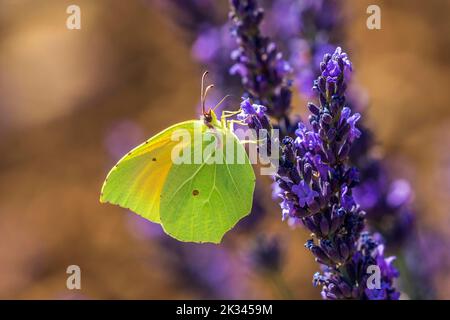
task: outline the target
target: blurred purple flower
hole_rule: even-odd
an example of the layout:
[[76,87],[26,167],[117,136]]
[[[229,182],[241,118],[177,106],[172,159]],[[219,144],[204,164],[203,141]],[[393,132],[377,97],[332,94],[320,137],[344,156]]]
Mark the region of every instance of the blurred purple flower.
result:
[[243,275],[239,270],[239,261],[235,260],[228,250],[214,245],[209,245],[183,244],[185,255],[189,255],[189,259],[184,259],[186,264],[180,267],[180,275],[189,285],[195,277],[196,281],[196,285],[200,287],[207,294],[204,298],[211,298],[234,299],[241,298],[245,290],[245,281],[243,281]]
[[353,195],[355,199],[361,206],[367,210],[372,209],[378,202],[381,196],[379,192],[379,186],[374,182],[369,181],[365,181],[355,188]]
[[167,237],[162,228],[160,224],[153,223],[134,213],[128,210],[126,217],[126,224],[127,228],[131,235],[139,239],[144,240],[149,240],[156,239],[162,237]]
[[263,272],[278,272],[281,270],[282,262],[282,254],[278,238],[274,237],[270,238],[260,233],[256,238],[252,246],[247,254],[248,259],[250,260],[250,264],[258,271]]
[[203,34],[200,34],[193,44],[192,47],[192,53],[195,59],[201,62],[206,63],[210,62],[216,55],[218,51],[221,47],[221,40],[220,31],[214,28],[211,28],[206,30]]
[[410,184],[407,180],[403,179],[398,179],[391,183],[390,189],[387,196],[387,202],[390,206],[395,207],[399,207],[407,203],[411,198],[411,197],[412,192]]
[[130,120],[123,120],[115,123],[109,128],[104,139],[104,143],[107,151],[110,157],[115,161],[119,159],[127,152],[134,147],[143,142],[144,138],[143,131],[141,127],[136,123]]

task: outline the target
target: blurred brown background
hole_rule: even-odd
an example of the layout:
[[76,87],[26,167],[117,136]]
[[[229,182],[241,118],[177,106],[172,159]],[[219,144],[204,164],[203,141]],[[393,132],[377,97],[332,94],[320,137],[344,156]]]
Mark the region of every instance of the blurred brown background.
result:
[[[2,0],[0,12],[0,298],[126,298],[208,298],[165,265],[169,262],[167,248],[158,244],[162,241],[130,228],[130,214],[119,208],[98,203],[99,191],[106,173],[118,158],[114,143],[135,144],[173,123],[195,117],[199,94],[199,81],[202,69],[193,62],[182,30],[167,16],[146,1],[120,1]],[[381,152],[393,162],[392,175],[411,179],[415,192],[415,202],[420,224],[447,234],[449,229],[450,137],[450,36],[450,0],[417,1],[374,1],[345,1],[347,10],[353,18],[347,31],[351,47],[347,49],[354,61],[357,78],[370,96],[371,104],[368,122],[378,138]],[[319,290],[311,286],[311,277],[318,267],[302,245],[308,236],[303,230],[290,230],[280,219],[279,208],[267,197],[268,214],[257,230],[280,236],[287,251],[283,273],[296,298],[319,298]],[[232,231],[225,237],[224,246],[236,249],[231,257],[242,279],[242,287],[234,297],[249,298],[278,298],[271,285],[253,272],[242,268],[240,248],[244,248],[250,236]],[[82,272],[82,290],[75,293],[66,289],[66,267],[72,264],[80,265]],[[382,9],[382,31],[369,31],[366,27],[366,9],[369,4],[379,4]],[[82,29],[70,31],[65,27],[67,6],[75,3],[82,8]],[[435,281],[438,298],[450,298],[450,278],[440,275]],[[121,141],[123,135],[130,137],[131,141]]]

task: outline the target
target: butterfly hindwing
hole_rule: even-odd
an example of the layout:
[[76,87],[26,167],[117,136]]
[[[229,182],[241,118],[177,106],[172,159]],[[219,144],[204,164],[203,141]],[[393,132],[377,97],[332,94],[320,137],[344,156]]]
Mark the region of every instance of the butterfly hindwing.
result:
[[[168,173],[166,181],[162,190],[160,207],[162,225],[166,233],[181,241],[220,243],[223,236],[230,229],[243,217],[250,213],[251,209],[255,180],[254,172],[243,147],[236,136],[228,129],[209,129],[205,126],[203,135],[210,134],[212,130],[222,134],[214,143],[213,149],[210,143],[203,141],[200,149],[204,152],[208,148],[217,156],[216,152],[223,152],[223,163],[208,163],[209,154],[205,152],[203,162],[195,164],[181,164],[173,165]],[[227,158],[227,151],[233,142],[234,156]],[[236,163],[237,154],[243,155],[244,163]],[[194,153],[195,145],[187,152]]]

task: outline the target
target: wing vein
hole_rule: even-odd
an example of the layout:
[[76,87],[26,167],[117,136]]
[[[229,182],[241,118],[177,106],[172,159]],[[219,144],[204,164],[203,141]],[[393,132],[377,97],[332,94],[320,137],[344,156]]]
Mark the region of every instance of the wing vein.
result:
[[207,164],[206,161],[208,161],[211,156],[209,156],[199,167],[192,175],[188,178],[173,192],[171,197],[168,200],[168,202],[172,201],[175,196],[181,189],[184,185],[192,180],[205,165]]

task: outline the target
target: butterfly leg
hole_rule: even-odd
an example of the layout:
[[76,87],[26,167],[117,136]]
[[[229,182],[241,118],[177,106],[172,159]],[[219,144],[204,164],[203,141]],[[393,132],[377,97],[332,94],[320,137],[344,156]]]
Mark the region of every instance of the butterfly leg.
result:
[[222,111],[221,119],[225,119],[235,115],[241,113],[241,109],[240,109],[236,111],[230,111],[226,110]]
[[248,125],[245,122],[240,120],[236,120],[232,119],[233,120],[229,120],[225,122],[226,127],[231,131],[234,132],[234,124],[237,124],[245,126]]
[[240,143],[245,144],[258,144],[260,140],[241,140]]
[[221,121],[223,126],[228,128],[227,124],[229,121],[225,120],[228,118],[240,113],[241,111],[241,109],[240,109],[236,111],[228,111],[226,110],[222,111],[221,117]]

